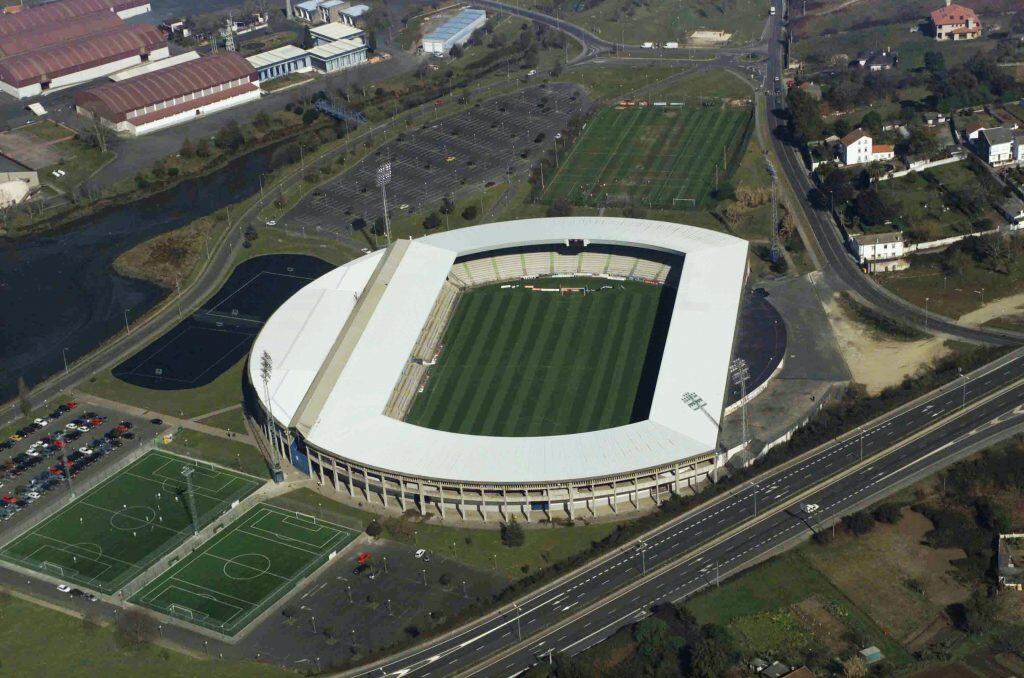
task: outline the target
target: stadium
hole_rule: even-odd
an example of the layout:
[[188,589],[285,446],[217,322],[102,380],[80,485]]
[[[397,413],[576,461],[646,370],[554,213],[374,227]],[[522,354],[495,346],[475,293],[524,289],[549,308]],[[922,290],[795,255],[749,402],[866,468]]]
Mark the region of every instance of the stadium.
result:
[[342,494],[380,509],[426,513],[465,520],[553,519],[616,514],[643,509],[706,480],[722,460],[718,441],[739,306],[746,275],[747,242],[736,237],[685,225],[640,219],[577,217],[494,223],[400,241],[341,266],[305,286],[274,313],[255,340],[246,371],[268,451]]

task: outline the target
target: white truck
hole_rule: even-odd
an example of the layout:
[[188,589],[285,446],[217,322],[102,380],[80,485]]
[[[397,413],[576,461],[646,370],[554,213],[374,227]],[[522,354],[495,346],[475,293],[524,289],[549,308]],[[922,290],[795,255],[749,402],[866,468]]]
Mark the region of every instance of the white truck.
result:
[[652,42],[643,42],[641,46],[645,49],[653,49],[656,45]]
[[666,42],[664,45],[665,48],[671,49],[675,49],[679,47],[679,43],[674,41],[672,42]]
[[771,6],[770,9],[770,15],[773,16],[776,14],[776,8],[775,6]]

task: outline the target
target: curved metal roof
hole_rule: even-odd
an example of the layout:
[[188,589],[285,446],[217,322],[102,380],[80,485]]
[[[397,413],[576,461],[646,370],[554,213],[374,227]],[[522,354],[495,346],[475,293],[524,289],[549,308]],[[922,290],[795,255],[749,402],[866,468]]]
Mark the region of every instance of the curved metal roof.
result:
[[76,104],[110,121],[124,121],[128,112],[241,78],[257,79],[256,71],[246,59],[236,53],[226,52],[197,59],[123,81],[101,85],[78,93],[75,98]]
[[151,25],[122,25],[113,29],[43,47],[32,51],[14,55],[0,60],[0,80],[19,87],[50,80],[54,78],[90,68],[135,55],[143,55],[166,45],[166,39],[160,31]]
[[0,58],[35,50],[47,46],[82,37],[121,26],[123,22],[115,13],[105,10],[82,15],[74,21],[50,26],[44,26],[28,31],[0,36]]
[[11,35],[67,22],[86,14],[101,11],[112,13],[147,4],[148,0],[60,0],[27,7],[16,12],[4,13],[0,14],[0,36]]
[[[731,236],[686,225],[638,219],[580,217],[524,220],[471,227],[420,238],[385,253],[379,250],[344,265],[304,287],[274,313],[253,344],[252,355],[270,354],[275,368],[265,389],[260,379],[260,360],[249,360],[249,377],[259,398],[283,427],[294,426],[310,444],[360,464],[397,473],[434,479],[490,483],[551,482],[608,476],[665,465],[709,452],[717,445],[718,429],[714,422],[722,411],[738,307],[746,269],[747,242]],[[466,435],[424,428],[382,414],[456,257],[509,247],[563,243],[568,239],[585,239],[594,244],[625,245],[686,254],[648,419],[624,426],[570,435],[535,437],[503,437]],[[698,393],[707,404],[703,411],[693,411],[681,399],[686,392]]]

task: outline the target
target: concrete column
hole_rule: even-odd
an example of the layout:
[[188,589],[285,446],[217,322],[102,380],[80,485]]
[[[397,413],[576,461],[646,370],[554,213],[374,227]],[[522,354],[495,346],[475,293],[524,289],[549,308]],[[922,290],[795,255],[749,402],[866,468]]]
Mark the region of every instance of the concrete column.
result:
[[590,496],[588,500],[587,505],[590,510],[592,517],[596,517],[596,501],[594,484],[592,482],[590,485]]
[[332,476],[333,480],[332,484],[335,492],[339,492],[338,469],[338,465],[336,460],[332,456],[331,460],[332,468]]
[[426,498],[424,488],[424,484],[421,478],[417,482],[417,486],[419,494],[419,507],[421,516],[425,515],[425,506]]
[[400,487],[400,498],[401,508],[404,514],[406,507],[405,484],[404,477],[398,475],[398,479]]
[[385,474],[380,471],[379,476],[381,484],[381,490],[382,500],[384,508],[388,507],[388,497]]
[[570,520],[575,520],[575,496],[574,487],[570,484],[568,488],[569,492],[569,514]]
[[638,503],[639,499],[638,492],[638,483],[636,477],[633,478],[633,483],[632,502],[634,506],[634,510],[639,508]]
[[546,486],[544,490],[545,504],[545,515],[550,522],[551,518],[551,506],[550,487]]
[[350,498],[354,498],[354,487],[353,474],[351,464],[346,462],[345,466],[347,475],[348,487]]
[[609,501],[610,504],[613,511],[617,515],[618,511],[617,504],[618,506],[619,497],[617,491],[617,483],[613,478],[612,483],[612,496]]
[[445,513],[444,510],[445,506],[444,495],[444,489],[439,482],[436,486],[438,491],[438,505],[442,521],[445,517]]
[[362,471],[364,482],[364,497],[369,504],[370,498],[369,477],[365,466]]
[[485,488],[481,486],[480,489],[480,510],[482,521],[486,523],[488,521],[487,516],[487,492]]
[[680,466],[677,462],[674,467],[674,483],[673,487],[675,492],[679,495],[680,489]]
[[461,482],[459,485],[459,512],[462,519],[466,521],[465,504],[464,487]]
[[499,508],[499,513],[503,521],[507,522],[509,518],[508,518],[507,495],[507,490],[504,488],[502,488],[502,504]]
[[656,504],[660,504],[660,472],[656,471],[654,474],[655,481],[654,492],[655,500]]
[[526,521],[530,523],[532,513],[531,498],[529,493],[529,489],[524,489],[524,493],[525,503],[523,504],[522,511],[525,515]]

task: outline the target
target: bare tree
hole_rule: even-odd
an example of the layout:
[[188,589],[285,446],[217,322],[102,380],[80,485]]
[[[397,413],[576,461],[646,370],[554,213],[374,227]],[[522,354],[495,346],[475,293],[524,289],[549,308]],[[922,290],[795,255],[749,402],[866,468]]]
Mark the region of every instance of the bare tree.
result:
[[32,406],[29,397],[29,390],[25,382],[24,377],[19,376],[17,380],[18,406],[23,416],[29,416],[32,410]]
[[151,617],[137,609],[129,609],[118,616],[115,631],[115,639],[120,646],[129,649],[139,649],[151,642],[156,632],[156,626],[154,621]]

